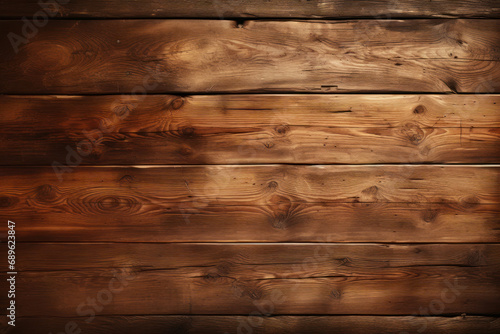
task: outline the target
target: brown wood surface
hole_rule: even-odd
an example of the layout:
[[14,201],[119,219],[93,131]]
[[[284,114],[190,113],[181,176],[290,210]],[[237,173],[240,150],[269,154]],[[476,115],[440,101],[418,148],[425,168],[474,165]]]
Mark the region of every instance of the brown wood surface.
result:
[[[16,221],[15,275],[6,271],[7,229],[0,229],[0,248],[5,264],[0,273],[0,333],[69,334],[244,333],[249,334],[308,333],[438,333],[500,333],[500,106],[500,1],[494,0],[181,0],[41,0],[0,1],[0,222]],[[7,323],[9,280],[16,275],[16,328]]]
[[[208,1],[200,0],[185,0],[181,1],[167,0],[160,1],[156,0],[129,0],[125,1],[113,0],[103,0],[83,1],[79,0],[63,1],[57,6],[40,6],[37,0],[19,0],[14,2],[6,0],[0,0],[0,17],[12,18],[26,16],[31,17],[42,8],[47,8],[47,12],[53,17],[111,17],[134,18],[138,17],[161,18],[175,18],[192,17],[207,18],[240,17],[250,18],[261,17],[273,17],[288,18],[292,17],[311,18],[325,17],[330,18],[373,17],[382,19],[402,17],[500,17],[500,6],[497,0],[435,0],[431,1],[413,0],[352,0],[348,1],[338,0],[311,0],[303,1],[281,0],[212,0]],[[47,4],[51,1],[42,1]]]
[[64,164],[69,151],[67,145],[82,158],[81,164],[228,164],[251,163],[309,163],[313,164],[346,163],[356,164],[379,163],[474,163],[479,159],[485,163],[500,163],[500,96],[496,95],[234,95],[177,96],[151,95],[144,98],[125,96],[0,96],[0,155],[10,157],[2,161],[3,165],[50,165],[56,161]]
[[270,165],[266,166],[210,166],[133,168],[129,167],[75,167],[71,173],[64,173],[60,183],[52,168],[1,168],[0,218],[7,219],[15,217],[20,223],[15,227],[21,241],[165,241],[169,242],[190,241],[226,241],[399,242],[498,242],[500,228],[498,220],[500,192],[498,187],[499,169],[495,167],[466,166],[305,166]]
[[[474,316],[466,316],[444,317],[435,316],[429,317],[398,316],[275,316],[271,317],[225,316],[98,316],[92,322],[87,323],[84,318],[69,318],[45,317],[21,318],[16,326],[19,332],[28,333],[46,333],[76,326],[84,333],[105,334],[115,333],[124,334],[201,333],[205,334],[222,333],[238,333],[239,328],[242,334],[249,330],[256,334],[280,334],[284,332],[294,333],[343,334],[378,334],[383,333],[392,334],[411,333],[419,330],[431,333],[482,334],[496,334],[500,329],[500,319],[496,317]],[[0,324],[5,323],[4,318],[0,318]]]
[[314,92],[321,93],[344,92],[449,92],[488,93],[500,92],[500,47],[500,23],[496,20],[432,19],[425,20],[297,21],[248,21],[241,25],[234,21],[220,20],[75,20],[51,21],[15,53],[6,35],[10,32],[21,34],[24,22],[16,20],[0,22],[0,78],[0,93],[23,94],[143,93],[198,92]]
[[[19,256],[17,285],[19,292],[16,297],[20,316],[75,316],[86,316],[89,306],[78,306],[90,296],[102,300],[100,291],[108,289],[113,292],[112,303],[104,303],[99,315],[156,314],[245,314],[266,309],[272,314],[352,314],[409,315],[417,313],[422,305],[434,309],[440,300],[439,314],[498,314],[500,310],[500,290],[498,286],[500,259],[500,245],[491,244],[449,245],[341,245],[262,244],[258,245],[221,244],[24,244],[18,247]],[[122,282],[117,278],[123,269],[127,276]],[[6,284],[4,278],[0,284],[4,288]]]
[[[186,333],[203,334],[238,333],[239,328],[242,334],[249,330],[256,334],[307,333],[328,334],[336,333],[341,334],[378,334],[383,333],[392,334],[411,333],[419,331],[433,333],[480,334],[496,334],[500,329],[500,319],[496,317],[470,316],[441,317],[437,316],[427,317],[399,316],[275,316],[271,317],[225,316],[157,316],[98,316],[92,322],[87,323],[84,318],[67,318],[45,317],[21,318],[16,326],[18,331],[24,333],[48,333],[76,326],[84,333],[107,334],[113,333],[126,334],[145,334]],[[5,324],[4,318],[0,318],[0,324]]]

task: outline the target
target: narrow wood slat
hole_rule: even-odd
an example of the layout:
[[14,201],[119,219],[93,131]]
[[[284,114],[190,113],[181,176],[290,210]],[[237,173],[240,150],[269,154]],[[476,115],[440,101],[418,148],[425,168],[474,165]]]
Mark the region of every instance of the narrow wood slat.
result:
[[0,218],[5,219],[16,219],[19,238],[24,241],[226,241],[399,242],[498,242],[500,234],[498,178],[500,169],[496,167],[460,166],[277,166],[200,166],[135,168],[131,167],[77,167],[70,173],[63,173],[61,183],[51,168],[1,168]]
[[[203,334],[226,333],[280,334],[284,332],[303,333],[309,332],[320,334],[356,334],[360,333],[371,334],[387,333],[392,334],[410,333],[420,330],[431,333],[480,334],[496,334],[500,329],[500,319],[496,317],[472,316],[441,317],[437,316],[427,317],[401,316],[275,316],[271,317],[237,316],[99,316],[90,322],[86,322],[86,318],[58,318],[52,317],[38,318],[21,318],[17,320],[16,330],[23,333],[57,333],[65,328],[74,328],[81,329],[83,333],[106,334],[150,334],[183,333]],[[0,326],[5,325],[7,319],[3,316],[0,320]]]
[[[176,314],[248,314],[255,311],[274,314],[345,314],[414,315],[426,308],[436,314],[498,314],[500,307],[499,269],[500,265],[500,244],[438,245],[345,245],[263,244],[255,245],[229,244],[48,244],[19,245],[17,288],[18,316],[91,316],[90,299],[107,300],[99,310],[99,315]],[[0,281],[2,289],[7,284],[5,278]]]
[[393,91],[494,93],[500,91],[500,67],[499,62],[500,22],[496,20],[432,20],[417,20],[305,21],[248,21],[240,27],[235,21],[213,20],[115,20],[53,21],[24,43],[19,44],[17,54],[8,39],[9,32],[20,34],[24,23],[20,21],[0,21],[0,78],[0,93],[23,94],[53,94],[173,92],[264,92],[275,91],[298,92],[389,92]]
[[55,161],[66,165],[66,158],[72,154],[84,164],[217,164],[260,163],[308,163],[312,164],[345,163],[353,164],[380,163],[476,163],[500,163],[500,95],[464,96],[460,95],[213,95],[183,97],[164,95],[152,95],[144,98],[123,96],[0,96],[0,155],[10,157],[3,161],[3,165],[51,165]]
[[[71,1],[59,1],[59,5],[40,6],[36,0],[22,0],[14,2],[4,0],[0,2],[0,16],[9,18],[26,16],[31,17],[42,8],[47,8],[46,12],[55,17],[110,17],[133,18],[137,17],[166,18],[200,17],[207,18],[238,17],[274,17],[278,18],[301,17],[305,18],[318,17],[340,18],[363,17],[389,18],[394,17],[500,17],[500,6],[497,0],[435,0],[431,1],[411,0],[353,0],[349,1],[333,0],[312,0],[302,1],[280,0],[269,1],[261,0],[215,0],[211,1],[193,0],[175,1],[171,0],[157,1],[149,1],[129,0],[125,2],[116,0],[95,0],[91,2]],[[42,1],[50,4],[50,1]]]

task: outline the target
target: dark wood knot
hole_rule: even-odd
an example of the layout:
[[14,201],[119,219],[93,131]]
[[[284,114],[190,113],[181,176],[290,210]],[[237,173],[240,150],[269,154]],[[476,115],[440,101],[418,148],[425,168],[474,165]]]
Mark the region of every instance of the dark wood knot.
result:
[[287,125],[280,125],[276,127],[275,130],[279,135],[285,135],[289,130],[289,126]]
[[425,106],[421,105],[418,105],[413,111],[414,114],[423,114],[426,110]]
[[273,147],[274,147],[275,144],[272,142],[267,142],[263,143],[264,146],[269,149]]
[[179,151],[180,155],[187,156],[191,155],[192,153],[193,155],[193,150],[190,148],[186,146],[182,147]]
[[429,223],[435,220],[438,215],[438,211],[436,210],[428,209],[430,210],[425,210],[423,215],[423,219],[425,222]]
[[122,183],[132,183],[134,179],[134,177],[130,175],[125,175],[119,179],[119,182]]
[[476,207],[480,204],[480,200],[477,196],[471,195],[473,196],[469,196],[462,200],[462,205],[463,207],[468,209]]
[[376,196],[376,195],[378,192],[379,188],[376,186],[372,186],[368,188],[367,188],[362,191],[362,194],[372,196]]
[[45,184],[40,186],[36,188],[36,199],[41,202],[52,202],[56,200],[58,196],[57,193],[57,189],[49,184]]
[[221,277],[222,276],[217,273],[213,273],[208,273],[207,274],[203,276],[203,279],[209,282],[214,282],[220,279]]
[[99,206],[102,209],[108,211],[113,211],[117,210],[120,206],[120,199],[117,197],[111,196],[107,196],[98,200]]
[[117,105],[113,110],[114,114],[120,118],[124,118],[127,117],[132,109],[127,105]]
[[172,109],[177,110],[181,108],[184,104],[185,101],[184,100],[182,97],[179,97],[175,99],[171,102],[171,105]]
[[425,134],[423,130],[416,124],[412,123],[407,123],[403,128],[402,130],[403,134],[407,137],[412,144],[416,145],[420,144],[423,140],[425,136]]
[[0,196],[0,208],[6,208],[14,205],[19,202],[18,198],[9,196]]
[[195,129],[192,127],[185,127],[181,129],[181,131],[182,135],[186,137],[194,137],[195,135]]
[[280,213],[271,218],[271,224],[273,227],[274,228],[284,230],[287,228],[287,218],[285,214],[281,213]]
[[272,181],[268,183],[268,188],[273,189],[273,190],[277,188],[278,187],[278,183],[276,181]]

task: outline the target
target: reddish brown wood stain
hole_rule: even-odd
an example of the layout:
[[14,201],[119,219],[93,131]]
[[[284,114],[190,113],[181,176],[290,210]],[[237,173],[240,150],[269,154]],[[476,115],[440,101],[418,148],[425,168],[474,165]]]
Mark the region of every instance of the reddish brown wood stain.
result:
[[[500,333],[500,168],[500,64],[500,6],[498,1],[460,0],[417,1],[327,0],[170,1],[69,1],[42,5],[50,19],[29,36],[23,36],[24,27],[42,7],[34,1],[0,1],[0,219],[16,221],[16,327],[9,326],[7,316],[0,317],[0,332],[18,333],[334,333]],[[8,292],[7,270],[1,271],[0,294]],[[24,39],[13,48],[12,33]],[[2,296],[0,303],[5,312],[8,301]],[[8,241],[1,230],[0,241]]]

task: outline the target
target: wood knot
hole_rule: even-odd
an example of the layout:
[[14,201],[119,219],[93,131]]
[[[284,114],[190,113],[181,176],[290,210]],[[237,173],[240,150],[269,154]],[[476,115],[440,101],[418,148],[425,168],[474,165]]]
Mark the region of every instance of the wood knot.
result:
[[480,203],[480,201],[478,197],[473,195],[467,197],[462,200],[462,206],[467,209],[477,207]]
[[278,183],[276,181],[272,181],[268,183],[268,188],[273,189],[273,190],[277,188],[278,187]]
[[286,229],[288,225],[288,217],[290,217],[292,204],[290,199],[283,196],[277,195],[273,195],[269,200],[269,207],[272,211],[272,217],[270,218],[270,222],[273,227],[279,229]]
[[418,105],[413,111],[414,114],[423,114],[426,110],[425,106],[421,105]]
[[240,28],[238,29],[244,28],[246,21],[245,19],[241,18],[239,19],[234,20],[234,27],[236,28]]
[[41,202],[52,202],[56,200],[58,196],[56,188],[48,184],[44,185],[42,185],[36,188],[36,199]]
[[272,142],[267,142],[262,144],[264,145],[264,146],[269,149],[273,147],[274,147],[274,143]]
[[112,196],[107,196],[98,200],[99,206],[102,209],[108,211],[115,211],[120,206],[120,202],[119,198]]
[[272,227],[278,229],[285,230],[287,227],[287,218],[285,214],[281,213],[279,213],[274,217],[272,218],[271,223]]
[[333,289],[330,293],[330,297],[337,300],[341,299],[341,295],[342,295],[341,291],[336,289]]
[[417,125],[413,123],[407,123],[403,128],[402,130],[403,134],[407,137],[412,144],[416,145],[420,144],[423,140],[425,135],[422,129]]
[[[456,93],[457,93],[458,89],[457,86],[457,82],[455,80],[451,79],[450,79],[446,81],[443,81],[448,88],[449,88],[451,92]],[[450,54],[450,58],[452,55],[453,54]]]
[[211,272],[213,273],[208,273],[205,275],[203,277],[204,280],[210,282],[214,282],[220,279],[221,277],[222,276],[217,273],[215,273]]
[[96,207],[99,211],[104,213],[109,212],[120,212],[118,211],[130,213],[138,212],[142,206],[135,198],[131,197],[109,196],[103,196],[95,200],[96,204]]
[[438,211],[436,210],[428,209],[430,210],[425,210],[423,214],[423,220],[428,223],[429,223],[435,220],[438,215]]
[[181,108],[184,104],[184,98],[180,97],[179,97],[175,99],[171,102],[171,105],[172,109],[177,110]]
[[182,135],[186,137],[194,137],[195,135],[195,129],[192,127],[185,127],[181,129],[181,131]]
[[127,105],[119,105],[113,108],[113,110],[114,114],[120,118],[125,118],[129,115],[131,110],[133,110]]
[[285,135],[289,130],[289,126],[287,125],[280,125],[276,127],[275,130],[279,135]]
[[378,192],[379,188],[376,186],[372,186],[368,188],[367,188],[362,191],[362,194],[372,196],[376,196],[376,195]]
[[19,201],[16,197],[4,196],[0,196],[0,208],[6,208],[14,205]]
[[82,141],[78,143],[76,147],[76,151],[83,157],[85,157],[91,154],[93,150],[93,144],[88,140],[82,140]]
[[180,155],[187,156],[191,155],[192,153],[193,155],[193,150],[190,148],[186,146],[183,146],[179,151]]
[[119,179],[119,182],[122,183],[132,183],[134,179],[134,177],[130,175],[125,175]]

